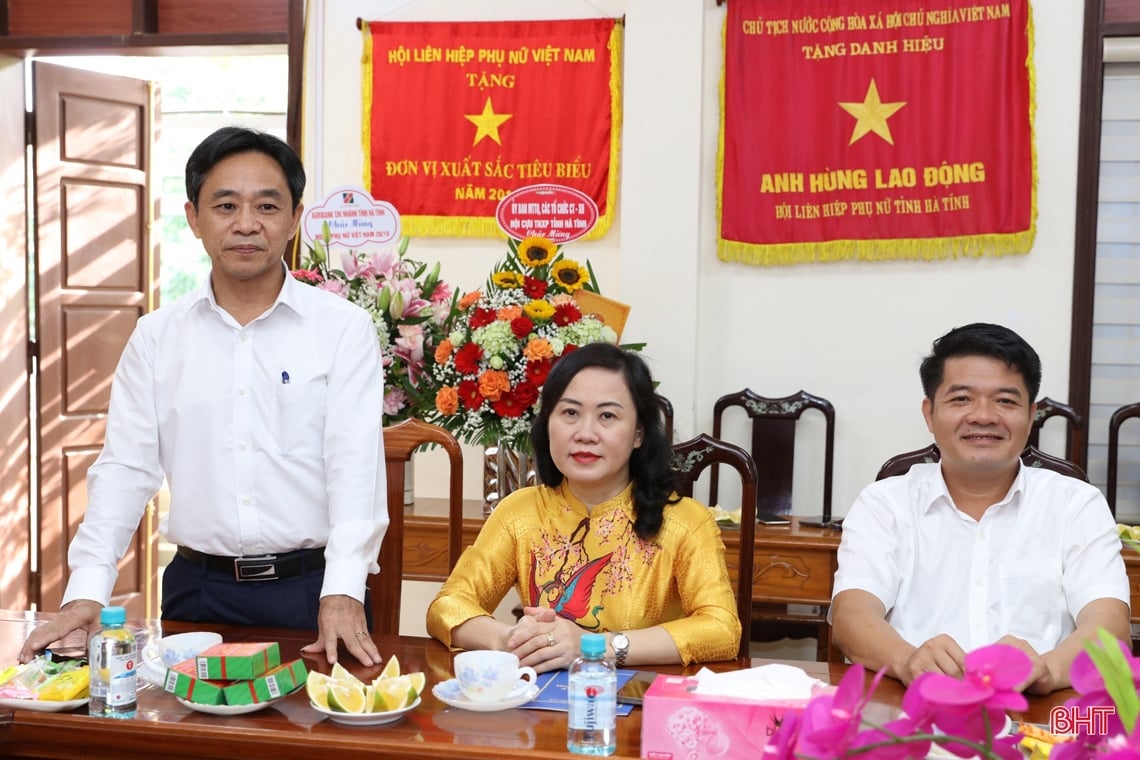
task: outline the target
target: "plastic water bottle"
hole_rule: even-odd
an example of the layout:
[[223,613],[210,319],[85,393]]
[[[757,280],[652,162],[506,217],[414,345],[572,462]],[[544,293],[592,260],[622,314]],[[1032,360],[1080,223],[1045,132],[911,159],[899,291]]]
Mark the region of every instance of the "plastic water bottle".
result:
[[616,749],[616,711],[617,679],[615,665],[605,657],[606,646],[605,637],[600,634],[584,634],[581,638],[580,648],[581,654],[569,668],[568,689],[569,710],[567,748],[572,753],[594,755],[612,755]]
[[135,716],[137,707],[137,675],[138,653],[136,640],[132,632],[125,628],[125,610],[121,607],[106,607],[101,610],[100,621],[104,629],[90,637],[89,649],[90,689],[89,715],[114,718],[131,718]]

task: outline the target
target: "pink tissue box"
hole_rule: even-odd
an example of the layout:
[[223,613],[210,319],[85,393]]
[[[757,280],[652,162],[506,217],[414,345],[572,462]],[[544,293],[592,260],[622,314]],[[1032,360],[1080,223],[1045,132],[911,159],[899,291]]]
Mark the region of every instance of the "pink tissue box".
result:
[[696,757],[723,760],[755,760],[762,756],[762,749],[788,711],[803,711],[807,700],[753,700],[735,697],[696,694],[697,679],[690,677],[659,675],[647,690],[644,698],[640,757],[646,760],[680,760]]

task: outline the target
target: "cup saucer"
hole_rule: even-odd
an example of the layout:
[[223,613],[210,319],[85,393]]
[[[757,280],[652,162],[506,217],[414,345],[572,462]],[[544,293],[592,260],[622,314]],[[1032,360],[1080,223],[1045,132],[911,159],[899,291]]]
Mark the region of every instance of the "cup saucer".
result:
[[528,703],[538,695],[539,687],[531,682],[521,678],[512,691],[502,700],[491,702],[479,702],[469,699],[463,691],[456,679],[450,679],[433,686],[432,692],[435,697],[449,706],[477,712],[491,712],[514,708]]

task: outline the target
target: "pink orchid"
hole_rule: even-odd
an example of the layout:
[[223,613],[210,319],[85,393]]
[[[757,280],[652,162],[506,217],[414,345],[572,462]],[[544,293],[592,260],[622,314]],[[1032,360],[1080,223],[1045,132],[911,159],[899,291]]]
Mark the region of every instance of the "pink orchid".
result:
[[[934,725],[947,734],[979,743],[991,743],[997,755],[1015,760],[1020,757],[1016,748],[1016,736],[994,741],[993,736],[1004,726],[1006,710],[1024,711],[1029,704],[1018,689],[1032,673],[1032,664],[1027,654],[1009,645],[996,644],[977,649],[967,654],[964,661],[965,671],[961,680],[941,674],[933,674],[922,682],[918,692],[932,710]],[[975,750],[962,744],[949,743],[943,745],[949,752],[968,758],[975,754]]]
[[852,753],[859,748],[875,745],[873,755],[876,759],[887,760],[903,760],[907,758],[917,759],[926,757],[930,750],[931,741],[927,740],[890,743],[896,738],[921,734],[929,734],[932,728],[932,713],[929,706],[921,696],[920,691],[922,681],[930,677],[931,673],[923,673],[915,679],[905,693],[902,702],[902,716],[879,727],[875,727],[862,731],[853,738],[851,745]]
[[[1082,650],[1074,659],[1070,671],[1070,677],[1073,688],[1080,693],[1078,697],[1066,702],[1066,706],[1078,708],[1078,713],[1087,714],[1089,707],[1114,707],[1107,717],[1106,735],[1113,736],[1125,733],[1125,728],[1115,708],[1114,702],[1107,692],[1103,675],[1098,670],[1088,652]],[[1129,647],[1123,642],[1117,641],[1131,672],[1133,683],[1140,684],[1140,659],[1134,658]]]
[[818,697],[809,702],[802,715],[796,753],[820,760],[841,757],[859,730],[863,710],[883,675],[883,670],[874,675],[869,691],[864,691],[864,668],[860,665],[854,665],[847,671],[833,694]]

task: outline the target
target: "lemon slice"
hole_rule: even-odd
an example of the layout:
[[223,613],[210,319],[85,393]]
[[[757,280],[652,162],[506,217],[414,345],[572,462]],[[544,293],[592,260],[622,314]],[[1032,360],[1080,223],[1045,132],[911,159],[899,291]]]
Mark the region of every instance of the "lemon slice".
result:
[[381,680],[393,678],[399,676],[401,672],[400,668],[400,664],[395,654],[393,654],[386,663],[382,671],[376,680]]
[[331,671],[331,680],[353,683],[362,687],[363,683],[346,669],[338,662],[333,664]]
[[330,680],[327,692],[328,706],[331,711],[349,713],[363,713],[365,709],[365,699],[364,686],[358,682],[354,683],[342,680]]
[[328,693],[330,677],[322,673],[314,671],[309,671],[306,681],[306,691],[312,703],[324,709],[329,709],[328,698]]
[[423,672],[417,672],[406,675],[409,681],[408,700],[408,704],[413,703],[423,692],[426,685],[426,678]]
[[384,681],[374,687],[374,698],[377,704],[383,704],[382,709],[376,711],[386,712],[401,709],[412,702],[408,699],[409,693],[407,684],[401,678],[392,678]]

